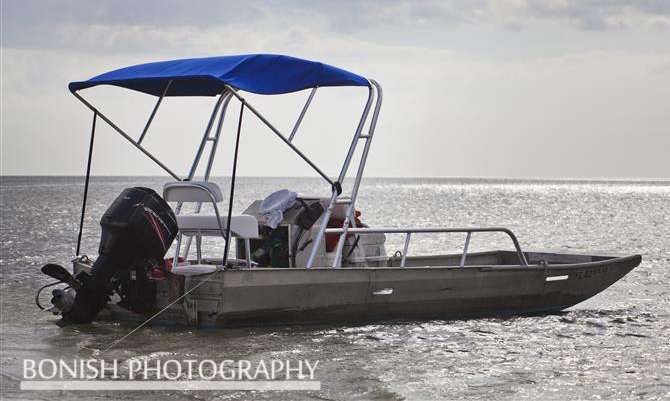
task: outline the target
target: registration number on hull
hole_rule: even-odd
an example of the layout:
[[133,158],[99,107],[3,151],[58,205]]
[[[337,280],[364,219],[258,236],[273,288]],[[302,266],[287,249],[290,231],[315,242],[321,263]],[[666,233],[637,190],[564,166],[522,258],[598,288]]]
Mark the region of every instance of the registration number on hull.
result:
[[575,272],[575,278],[578,279],[587,279],[599,275],[606,273],[608,271],[608,267],[604,266],[602,267],[601,267]]

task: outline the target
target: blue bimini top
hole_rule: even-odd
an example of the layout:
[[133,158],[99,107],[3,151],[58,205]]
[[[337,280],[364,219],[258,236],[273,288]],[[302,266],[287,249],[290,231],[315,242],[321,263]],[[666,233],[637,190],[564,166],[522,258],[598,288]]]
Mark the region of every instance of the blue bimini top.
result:
[[259,94],[279,94],[293,92],[313,87],[330,86],[370,86],[366,78],[326,64],[282,55],[253,54],[249,55],[226,56],[186,59],[148,63],[123,68],[105,73],[85,81],[69,83],[69,88],[71,92],[99,85],[113,85],[157,96],[161,96],[170,81],[172,81],[165,96],[213,96],[223,93],[226,84],[242,90]]

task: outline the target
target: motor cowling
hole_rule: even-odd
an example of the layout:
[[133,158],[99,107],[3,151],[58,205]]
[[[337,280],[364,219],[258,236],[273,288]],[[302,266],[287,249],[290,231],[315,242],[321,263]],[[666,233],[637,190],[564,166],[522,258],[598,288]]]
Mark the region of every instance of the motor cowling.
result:
[[175,215],[167,203],[156,192],[148,188],[136,187],[125,189],[115,200],[102,217],[100,223],[102,230],[98,256],[89,273],[81,271],[73,278],[81,284],[76,291],[76,295],[70,308],[62,311],[62,319],[58,325],[65,325],[73,323],[89,323],[93,321],[101,309],[106,305],[113,290],[117,288],[122,281],[127,280],[131,267],[140,261],[153,260],[157,263],[163,259],[177,234],[178,230]]

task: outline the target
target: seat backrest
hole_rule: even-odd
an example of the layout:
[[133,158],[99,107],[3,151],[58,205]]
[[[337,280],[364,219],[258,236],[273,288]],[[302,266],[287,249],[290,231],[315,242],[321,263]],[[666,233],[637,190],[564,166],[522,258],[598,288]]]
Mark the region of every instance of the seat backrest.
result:
[[218,185],[212,182],[204,181],[179,181],[165,184],[163,190],[163,197],[167,202],[220,202],[224,199],[222,193]]

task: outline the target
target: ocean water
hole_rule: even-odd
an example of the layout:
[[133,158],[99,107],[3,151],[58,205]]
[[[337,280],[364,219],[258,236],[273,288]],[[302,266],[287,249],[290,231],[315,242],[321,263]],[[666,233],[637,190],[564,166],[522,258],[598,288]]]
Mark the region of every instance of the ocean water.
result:
[[[364,179],[358,203],[364,222],[374,227],[431,226],[505,226],[515,231],[524,249],[644,255],[642,264],[610,288],[591,299],[558,315],[445,321],[388,321],[362,325],[301,326],[203,330],[156,326],[145,328],[105,354],[101,351],[136,326],[132,323],[96,323],[83,327],[57,328],[54,317],[37,309],[33,301],[37,289],[51,280],[38,272],[43,263],[54,262],[68,266],[75,249],[83,183],[82,177],[3,177],[0,188],[1,214],[1,377],[2,399],[138,400],[168,397],[172,400],[299,399],[335,400],[364,399],[390,400],[415,399],[670,399],[670,182],[632,181],[568,181],[461,179]],[[133,392],[20,392],[23,359],[72,359],[159,360],[209,359],[258,360],[282,359],[320,361],[315,376],[322,384],[322,391],[290,392],[207,392],[203,391]],[[92,179],[82,250],[95,257],[100,233],[99,218],[122,188],[144,185],[159,190],[166,180],[148,177],[96,177]],[[289,188],[303,195],[328,195],[328,186],[322,180],[298,178],[239,178],[233,210],[241,213],[253,199],[261,199],[276,189]],[[459,250],[463,243],[462,235],[413,237],[410,254]],[[472,250],[511,248],[507,238],[483,233],[472,238]],[[389,237],[387,251],[402,249],[402,237]],[[222,245],[216,241],[206,243],[206,252],[221,253]],[[215,179],[226,191],[228,180]]]

